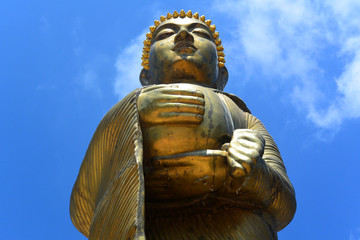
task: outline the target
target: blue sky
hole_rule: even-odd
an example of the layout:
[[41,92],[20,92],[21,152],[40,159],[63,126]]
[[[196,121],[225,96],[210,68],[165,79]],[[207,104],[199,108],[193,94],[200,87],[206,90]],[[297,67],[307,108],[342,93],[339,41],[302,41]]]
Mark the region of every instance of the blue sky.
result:
[[185,0],[176,2],[135,0],[127,2],[106,0],[102,1],[13,1],[0,2],[0,77],[1,81],[0,96],[0,145],[0,170],[1,202],[0,235],[2,239],[85,239],[72,225],[68,210],[70,194],[86,149],[97,126],[104,114],[119,100],[132,90],[140,86],[138,81],[142,43],[149,26],[157,19],[168,12],[182,9],[196,11],[213,20],[217,27],[225,49],[225,58],[230,77],[225,91],[236,94],[244,100],[254,115],[261,119],[278,144],[290,177],[296,191],[298,207],[294,220],[279,235],[279,239],[333,239],[360,240],[360,163],[359,159],[360,125],[360,0],[327,1],[273,0],[237,0],[191,1]]

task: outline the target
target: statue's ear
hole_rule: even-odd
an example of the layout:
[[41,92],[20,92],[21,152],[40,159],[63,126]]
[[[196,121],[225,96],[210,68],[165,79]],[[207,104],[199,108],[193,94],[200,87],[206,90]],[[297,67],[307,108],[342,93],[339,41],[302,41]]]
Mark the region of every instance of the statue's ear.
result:
[[146,70],[144,67],[141,71],[139,78],[140,82],[141,82],[142,86],[146,86],[151,84],[150,81],[150,77],[149,70]]
[[223,91],[224,88],[227,83],[228,79],[229,75],[228,77],[228,72],[226,67],[224,66],[220,68],[219,67],[219,71],[217,83],[217,89]]

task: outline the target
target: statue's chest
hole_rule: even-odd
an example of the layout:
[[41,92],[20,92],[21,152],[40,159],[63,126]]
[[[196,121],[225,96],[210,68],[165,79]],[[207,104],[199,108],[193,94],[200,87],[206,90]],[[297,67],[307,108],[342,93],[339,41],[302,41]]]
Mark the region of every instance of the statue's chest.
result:
[[[230,141],[234,127],[230,113],[226,106],[219,96],[211,89],[195,85],[191,85],[191,89],[195,89],[200,91],[204,94],[205,106],[205,110],[202,121],[199,125],[189,124],[170,124],[153,126],[142,129],[144,140],[144,158],[150,158],[168,156],[200,150],[212,149],[213,150],[220,149],[222,144]],[[189,84],[177,84],[182,87],[189,88]],[[177,110],[181,112],[181,107]]]
[[[225,143],[230,141],[234,128],[230,113],[221,99],[213,90],[197,86],[195,89],[200,91],[204,94],[205,109],[201,123],[197,124],[165,124],[142,128],[144,148],[143,156],[144,160],[145,185],[147,196],[147,201],[154,202],[178,202],[201,198],[207,194],[221,188],[226,178],[226,152],[221,150],[221,146]],[[180,87],[190,87],[184,84]],[[194,91],[194,85],[191,86]]]

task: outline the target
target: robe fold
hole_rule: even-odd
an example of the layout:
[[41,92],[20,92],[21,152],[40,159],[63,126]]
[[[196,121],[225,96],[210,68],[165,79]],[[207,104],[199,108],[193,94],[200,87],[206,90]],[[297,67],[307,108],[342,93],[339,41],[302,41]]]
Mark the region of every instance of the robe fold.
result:
[[[78,230],[90,239],[101,239],[105,240],[118,239],[145,239],[145,201],[143,164],[143,142],[137,107],[137,99],[141,89],[132,92],[114,106],[104,117],[97,128],[90,143],[83,161],[71,195],[70,206],[70,213],[73,223]],[[260,121],[252,115],[242,100],[233,95],[214,90],[214,91],[238,120],[233,123],[236,128],[245,128],[259,131],[264,137],[266,141],[263,159],[271,170],[271,181],[268,183],[258,179],[247,181],[240,195],[224,192],[224,198],[230,197],[231,201],[219,212],[209,213],[204,209],[202,213],[180,217],[180,219],[170,216],[175,222],[168,221],[166,217],[159,221],[154,221],[147,217],[148,224],[152,224],[150,228],[151,236],[146,233],[147,239],[277,239],[276,231],[280,230],[290,222],[294,214],[296,206],[293,188],[287,176],[286,171],[279,152],[273,140]],[[248,193],[247,188],[257,188],[264,199],[259,199]],[[269,183],[273,191],[262,195],[261,191],[267,189]],[[244,203],[254,199],[259,202],[259,206]],[[189,212],[198,208],[196,204],[188,209]],[[173,211],[183,212],[184,208]],[[221,223],[216,223],[219,219],[223,219]],[[262,234],[255,233],[261,229]],[[206,216],[210,219],[203,221]],[[178,224],[183,221],[182,227]],[[150,209],[147,213],[155,210]]]
[[144,181],[142,163],[142,148],[141,129],[139,123],[136,105],[138,90],[135,90],[128,95],[113,107],[104,117],[97,128],[87,150],[71,195],[70,208],[70,212],[73,223],[78,230],[90,239],[144,239]]

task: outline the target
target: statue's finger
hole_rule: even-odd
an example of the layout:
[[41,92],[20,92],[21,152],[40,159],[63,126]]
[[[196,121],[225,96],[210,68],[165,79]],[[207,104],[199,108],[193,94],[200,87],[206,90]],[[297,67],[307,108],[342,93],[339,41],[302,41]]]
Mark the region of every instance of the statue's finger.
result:
[[180,95],[196,96],[199,97],[204,98],[204,94],[201,91],[197,90],[188,90],[172,88],[166,88],[165,90],[164,88],[162,92],[165,94]]
[[260,144],[256,141],[251,141],[247,139],[245,139],[239,138],[241,139],[236,139],[231,141],[230,145],[236,148],[242,149],[244,153],[251,154],[255,151],[256,152],[260,153],[264,150],[263,149],[264,146]]
[[200,124],[203,120],[203,116],[202,114],[186,113],[168,112],[164,112],[166,113],[160,113],[159,116],[160,117],[162,122],[164,123],[173,124],[196,124],[196,125]]
[[159,107],[158,111],[161,112],[165,112],[182,113],[186,113],[199,114],[203,115],[205,111],[205,108],[202,106],[193,104],[181,103],[160,103],[156,105]]
[[224,143],[221,148],[222,150],[227,151],[228,151],[230,144],[231,143]]
[[228,156],[228,160],[229,172],[232,177],[237,178],[243,177],[247,176],[247,173],[243,166],[235,161],[232,157]]
[[232,144],[230,144],[229,153],[233,154],[235,158],[236,157],[237,157],[239,161],[245,162],[249,164],[256,164],[256,159],[260,156],[260,152],[256,150],[245,147],[241,145],[237,146],[235,146]]
[[195,96],[181,95],[166,95],[160,99],[159,98],[159,102],[176,102],[183,103],[198,104],[204,106],[205,104],[205,102],[203,98]]
[[146,87],[141,90],[141,93],[145,93],[151,91],[162,88],[163,88],[167,85],[160,84],[159,85],[155,85]]
[[247,174],[248,174],[251,172],[253,164],[253,160],[251,158],[244,154],[240,152],[235,149],[230,147],[228,150],[229,156],[230,157],[235,160],[237,164],[239,164],[245,169]]
[[233,138],[238,139],[245,139],[254,142],[258,143],[260,146],[264,147],[265,145],[265,140],[261,134],[257,131],[248,129],[238,129],[234,131]]

